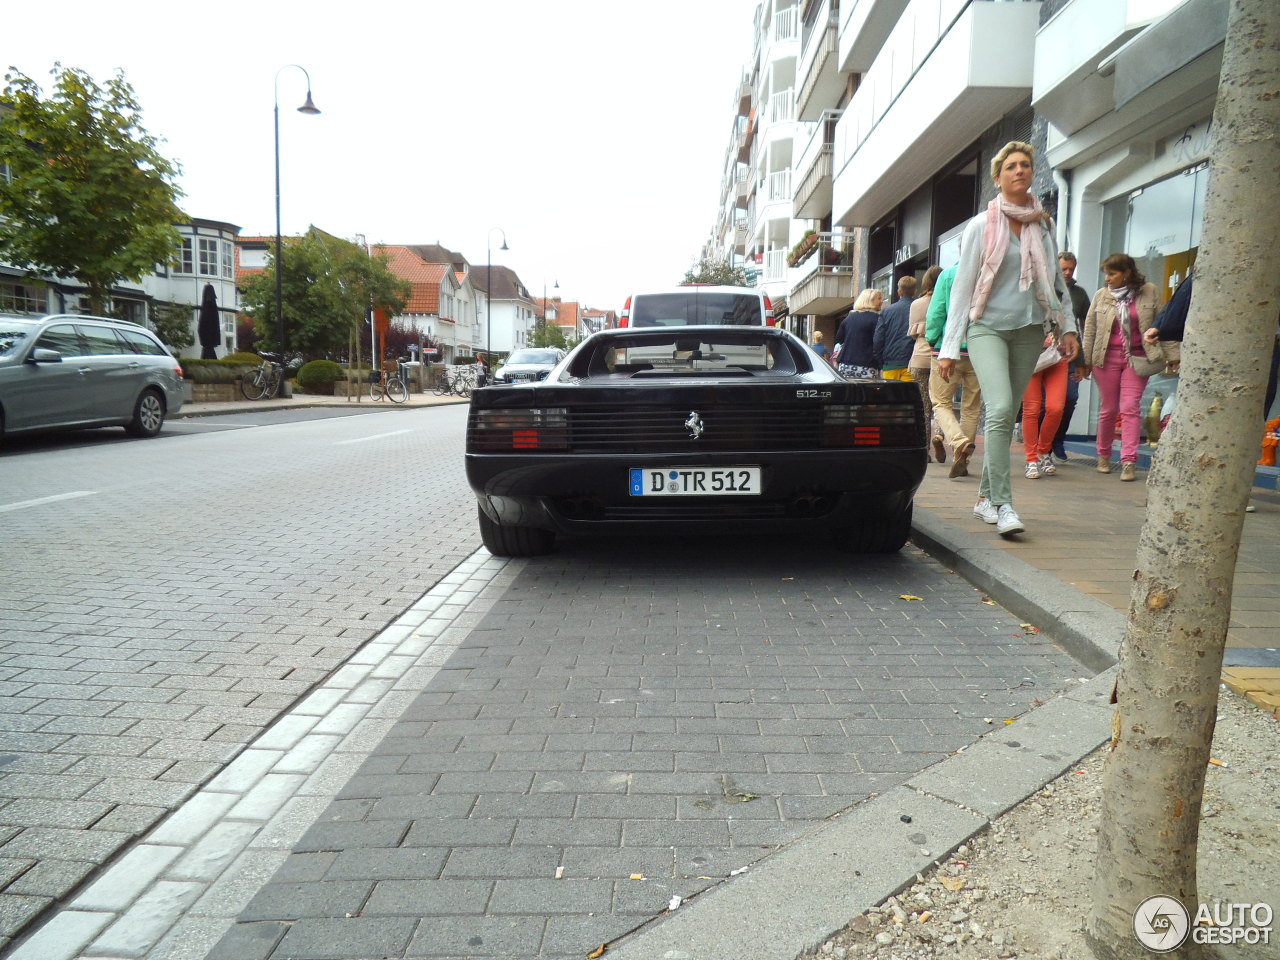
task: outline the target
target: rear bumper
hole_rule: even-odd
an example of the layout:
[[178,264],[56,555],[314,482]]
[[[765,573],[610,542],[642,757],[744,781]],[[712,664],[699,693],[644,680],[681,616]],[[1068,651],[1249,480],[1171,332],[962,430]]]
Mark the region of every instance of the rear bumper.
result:
[[[502,525],[539,527],[567,534],[603,533],[623,529],[638,532],[757,529],[762,531],[803,529],[828,530],[868,517],[896,514],[908,506],[923,477],[928,460],[924,446],[917,449],[789,451],[781,454],[735,453],[668,455],[522,456],[467,454],[467,477],[485,513]],[[632,468],[678,468],[697,466],[760,466],[762,493],[752,496],[645,497],[629,494],[628,471]]]

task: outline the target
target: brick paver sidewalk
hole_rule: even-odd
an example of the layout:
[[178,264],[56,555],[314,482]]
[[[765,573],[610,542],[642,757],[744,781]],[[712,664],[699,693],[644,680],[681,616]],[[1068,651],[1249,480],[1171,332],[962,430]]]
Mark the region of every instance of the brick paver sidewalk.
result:
[[[1106,475],[1096,472],[1096,461],[1084,444],[1075,444],[1066,463],[1058,463],[1057,474],[1034,480],[1014,477],[1014,499],[1028,532],[1012,539],[1000,538],[991,527],[972,517],[982,463],[978,455],[970,465],[970,477],[948,480],[949,464],[931,464],[916,505],[971,533],[981,543],[998,547],[1123,613],[1128,613],[1130,587],[1147,498],[1146,471],[1139,471],[1138,482],[1120,482],[1118,470]],[[1247,514],[1237,564],[1225,673],[1227,681],[1242,692],[1258,691],[1257,701],[1275,712],[1280,702],[1280,598],[1276,585],[1280,561],[1280,495],[1257,486],[1251,501],[1254,511]]]

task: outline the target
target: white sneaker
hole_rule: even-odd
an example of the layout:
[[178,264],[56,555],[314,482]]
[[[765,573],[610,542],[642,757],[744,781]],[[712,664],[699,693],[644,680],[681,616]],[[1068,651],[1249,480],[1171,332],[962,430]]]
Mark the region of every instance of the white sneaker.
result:
[[1003,504],[998,507],[997,516],[997,530],[1000,535],[1005,537],[1025,532],[1025,528],[1011,504]]
[[973,509],[973,513],[976,518],[986,523],[991,524],[997,523],[998,517],[998,513],[994,504],[987,498],[983,497],[978,500]]
[[1039,462],[1033,461],[1025,463],[1025,477],[1028,479],[1039,479],[1041,475]]
[[1040,459],[1039,466],[1041,474],[1047,476],[1055,475],[1057,471],[1053,460],[1051,456],[1047,455]]

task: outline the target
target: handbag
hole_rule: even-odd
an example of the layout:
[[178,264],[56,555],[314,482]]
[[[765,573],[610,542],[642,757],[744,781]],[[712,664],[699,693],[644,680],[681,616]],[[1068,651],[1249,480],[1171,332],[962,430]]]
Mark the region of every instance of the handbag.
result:
[[1033,374],[1041,372],[1064,360],[1057,344],[1052,338],[1046,338],[1044,348],[1034,367]]

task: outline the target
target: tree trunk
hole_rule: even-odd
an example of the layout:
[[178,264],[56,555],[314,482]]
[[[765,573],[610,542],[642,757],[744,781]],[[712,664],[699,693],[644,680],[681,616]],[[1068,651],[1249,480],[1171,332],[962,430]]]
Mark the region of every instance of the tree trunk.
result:
[[[1274,240],[1280,209],[1280,14],[1274,0],[1232,0],[1214,122],[1214,143],[1205,217],[1184,349],[1177,405],[1149,481],[1147,516],[1139,542],[1128,629],[1121,652],[1111,753],[1105,763],[1097,865],[1086,937],[1097,958],[1150,958],[1151,952],[1135,936],[1135,910],[1150,896],[1176,897],[1194,918],[1197,905],[1196,853],[1203,788],[1215,718],[1221,663],[1230,613],[1235,564],[1263,421],[1260,413],[1280,302],[1280,248]],[[1189,938],[1175,957],[1209,956]]]

